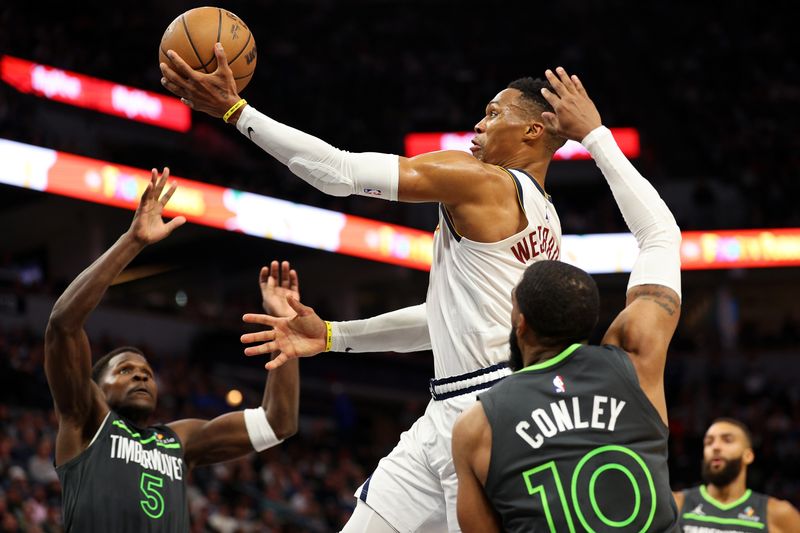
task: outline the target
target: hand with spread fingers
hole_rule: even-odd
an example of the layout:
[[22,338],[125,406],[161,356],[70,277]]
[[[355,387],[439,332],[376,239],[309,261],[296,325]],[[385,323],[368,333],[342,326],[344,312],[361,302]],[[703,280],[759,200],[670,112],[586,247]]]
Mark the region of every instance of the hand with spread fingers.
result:
[[300,300],[298,275],[288,261],[281,261],[273,260],[269,267],[265,266],[261,269],[259,277],[259,284],[262,296],[262,306],[265,313],[275,316],[290,318],[297,314],[287,301],[289,297]]
[[161,82],[164,87],[180,98],[182,102],[195,110],[203,112],[219,119],[236,103],[240,100],[233,74],[228,64],[226,55],[221,43],[217,43],[214,48],[217,64],[216,70],[208,74],[193,70],[174,50],[168,50],[166,54],[171,64],[161,63],[160,67],[163,75]]
[[574,75],[570,76],[563,67],[558,67],[555,72],[549,69],[544,73],[554,90],[555,94],[545,88],[541,89],[542,96],[553,106],[555,113],[543,112],[542,117],[547,128],[560,136],[580,142],[593,130],[602,125],[600,114],[578,77]]
[[142,195],[129,230],[135,240],[143,245],[153,244],[167,237],[172,231],[186,222],[186,217],[178,216],[167,222],[163,221],[162,214],[165,207],[170,200],[177,187],[176,183],[172,183],[166,193],[162,194],[169,177],[169,168],[165,168],[160,176],[156,168],[151,169],[151,179]]
[[[261,342],[259,346],[250,346],[244,350],[245,355],[252,356],[276,354],[265,366],[268,370],[276,369],[288,361],[295,358],[312,356],[325,351],[327,330],[325,323],[311,308],[300,303],[296,272],[292,278],[293,270],[289,270],[288,263],[284,262],[288,276],[277,282],[277,261],[274,261],[266,285],[262,283],[262,293],[264,300],[264,306],[275,314],[244,314],[243,322],[268,326],[268,330],[241,335],[241,342],[247,344]],[[286,316],[275,316],[282,313]]]

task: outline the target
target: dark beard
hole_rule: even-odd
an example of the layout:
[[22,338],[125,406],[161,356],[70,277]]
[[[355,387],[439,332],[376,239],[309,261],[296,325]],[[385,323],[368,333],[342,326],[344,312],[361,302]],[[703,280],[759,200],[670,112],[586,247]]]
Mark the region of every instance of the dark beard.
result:
[[509,343],[510,353],[508,362],[509,368],[513,371],[517,371],[523,368],[524,365],[522,353],[516,338],[515,330],[513,327],[509,336]]
[[710,463],[704,460],[702,463],[701,476],[704,482],[718,487],[723,487],[728,485],[736,479],[741,470],[742,462],[742,457],[726,461],[724,467],[717,472],[711,472]]

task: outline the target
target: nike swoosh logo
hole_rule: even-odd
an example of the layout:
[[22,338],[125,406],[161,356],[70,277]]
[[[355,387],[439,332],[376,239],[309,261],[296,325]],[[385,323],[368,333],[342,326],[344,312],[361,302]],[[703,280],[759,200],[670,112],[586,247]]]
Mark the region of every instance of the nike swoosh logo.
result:
[[247,129],[247,133],[250,140],[252,140],[252,132],[255,130],[251,127],[248,127]]

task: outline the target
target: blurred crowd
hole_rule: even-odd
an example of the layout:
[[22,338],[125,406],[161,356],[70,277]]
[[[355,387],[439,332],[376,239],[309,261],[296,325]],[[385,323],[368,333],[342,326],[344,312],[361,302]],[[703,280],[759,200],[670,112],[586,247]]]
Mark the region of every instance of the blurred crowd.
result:
[[[800,210],[796,205],[800,184],[795,178],[800,147],[789,112],[800,104],[800,64],[796,55],[797,39],[790,16],[752,4],[737,3],[723,10],[706,3],[562,2],[536,8],[535,17],[519,16],[532,9],[528,2],[512,1],[492,9],[477,1],[367,1],[245,2],[234,0],[224,6],[245,19],[258,43],[259,57],[254,79],[243,95],[258,109],[346,150],[403,153],[403,135],[413,131],[467,131],[481,118],[485,103],[511,80],[524,75],[541,76],[545,69],[561,64],[581,76],[609,126],[633,126],[641,131],[643,152],[637,164],[662,191],[683,182],[680,195],[686,207],[678,222],[685,229],[800,225]],[[155,161],[168,162],[177,174],[278,197],[429,229],[436,223],[411,205],[386,210],[381,202],[327,197],[287,174],[287,170],[233,132],[195,112],[195,127],[187,134],[170,134],[149,126],[120,126],[122,119],[104,119],[91,112],[72,111],[57,103],[36,111],[43,103],[0,85],[0,136],[147,168]],[[172,0],[119,5],[111,9],[107,3],[58,4],[41,11],[33,3],[5,2],[0,7],[0,52],[162,93],[155,51],[164,29],[178,15],[193,5]],[[593,177],[577,185],[549,184],[561,213],[582,213],[564,220],[564,233],[624,231],[611,198]],[[60,120],[75,120],[75,127],[62,129],[48,125],[54,114]]]
[[[192,532],[237,533],[262,532],[323,532],[339,530],[347,520],[355,505],[354,492],[403,428],[401,424],[417,413],[380,420],[381,436],[367,437],[374,428],[371,420],[363,416],[358,427],[341,417],[340,399],[330,398],[332,409],[328,417],[315,416],[313,407],[302,410],[301,432],[284,445],[231,462],[195,469],[187,479],[189,484],[188,498],[192,519]],[[61,531],[60,487],[53,465],[53,447],[57,425],[43,370],[43,345],[41,337],[24,330],[0,331],[0,497],[0,531],[33,533]],[[237,408],[227,404],[225,395],[236,383],[212,378],[212,373],[188,364],[185,358],[162,359],[144,347],[156,371],[159,393],[158,409],[153,420],[165,422],[187,417],[210,418]],[[261,390],[243,390],[253,405],[260,396]],[[99,354],[108,348],[106,339],[92,346]],[[402,413],[404,407],[401,403],[396,410]]]
[[[409,404],[400,400],[376,412],[369,409],[370,400],[351,398],[342,408],[342,398],[332,394],[322,400],[332,408],[324,414],[305,392],[301,399],[300,433],[276,448],[232,462],[194,470],[188,479],[193,532],[235,533],[262,532],[319,532],[340,530],[355,506],[353,493],[425,405]],[[734,416],[749,425],[755,437],[756,460],[748,472],[748,483],[754,489],[800,504],[800,387],[792,379],[799,372],[796,342],[774,344],[770,350],[751,350],[734,356],[677,350],[668,359],[666,379],[670,421],[670,462],[672,486],[675,490],[699,483],[703,434],[709,422],[718,416]],[[53,466],[53,444],[57,427],[42,367],[43,344],[40,336],[23,329],[0,330],[0,492],[0,531],[60,532],[60,489]],[[235,408],[226,404],[226,391],[239,384],[186,362],[186,358],[163,358],[144,347],[156,371],[159,388],[159,406],[154,418],[163,422],[185,417],[211,417]],[[108,338],[92,346],[98,356],[112,346]],[[245,398],[258,398],[260,390],[245,391]]]
[[[481,118],[485,103],[510,81],[560,64],[580,75],[608,126],[631,126],[640,130],[643,153],[635,163],[664,195],[683,230],[799,226],[800,143],[790,110],[800,105],[800,59],[794,21],[780,10],[740,2],[722,9],[711,3],[558,2],[542,6],[516,0],[495,5],[468,0],[304,0],[293,2],[232,0],[224,6],[246,20],[258,44],[259,57],[254,79],[243,94],[259,110],[347,150],[403,153],[403,136],[412,131],[467,131]],[[701,299],[699,283],[685,292],[682,324],[667,365],[671,476],[674,489],[699,483],[703,431],[715,416],[734,416],[749,425],[755,435],[756,459],[749,476],[752,488],[800,503],[800,386],[791,377],[799,375],[800,317],[796,312],[777,318],[765,311],[797,308],[784,275],[785,286],[741,299],[740,316],[711,297]],[[398,383],[419,383],[422,396],[430,367],[404,358],[403,380],[384,369],[370,378],[390,399],[381,404],[330,390],[313,395],[303,388],[300,432],[278,448],[231,463],[198,469],[189,478],[193,532],[338,531],[354,509],[353,492],[425,406],[403,401]],[[382,203],[371,199],[326,197],[301,181],[233,130],[194,112],[192,131],[181,134],[21,94],[0,81],[0,137],[143,168],[168,164],[176,175],[432,231],[436,223],[436,207]],[[167,24],[192,5],[178,0],[115,4],[93,1],[47,5],[12,0],[0,3],[0,53],[161,93],[156,47]],[[0,531],[60,532],[60,491],[51,462],[56,423],[43,370],[42,332],[0,327]],[[181,353],[166,357],[142,345],[158,373],[160,397],[156,420],[214,416],[229,409],[225,395],[236,383]],[[553,163],[550,174],[570,179],[548,181],[566,233],[627,231],[610,194],[589,163]],[[21,314],[27,290],[59,294],[43,260],[38,277],[46,286],[21,288],[17,273],[3,270],[13,258],[0,256],[0,282],[14,279],[0,297],[0,313]],[[361,360],[350,359],[335,372],[352,380],[372,370]],[[358,304],[361,317],[370,315],[369,302],[383,307],[392,295],[371,293]],[[214,320],[253,306],[248,300],[227,302]],[[93,339],[96,357],[129,339]],[[258,401],[260,390],[251,382],[245,400]],[[321,376],[302,374],[304,386]]]

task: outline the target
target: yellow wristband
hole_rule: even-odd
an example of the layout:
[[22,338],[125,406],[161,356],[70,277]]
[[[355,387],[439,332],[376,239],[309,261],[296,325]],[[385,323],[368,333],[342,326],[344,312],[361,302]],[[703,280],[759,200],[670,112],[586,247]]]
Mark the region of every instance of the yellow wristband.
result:
[[332,326],[330,322],[329,321],[325,321],[326,329],[326,344],[325,351],[328,352],[331,350],[332,344]]
[[232,105],[228,111],[224,114],[222,118],[225,123],[228,123],[228,119],[238,110],[243,106],[247,104],[246,100],[242,98]]

